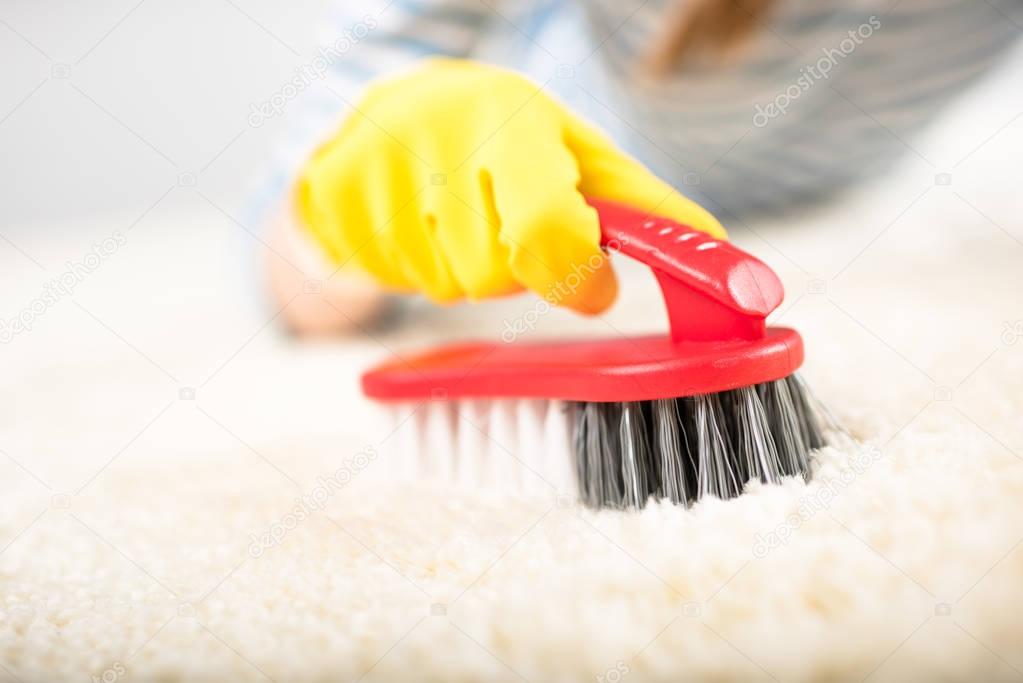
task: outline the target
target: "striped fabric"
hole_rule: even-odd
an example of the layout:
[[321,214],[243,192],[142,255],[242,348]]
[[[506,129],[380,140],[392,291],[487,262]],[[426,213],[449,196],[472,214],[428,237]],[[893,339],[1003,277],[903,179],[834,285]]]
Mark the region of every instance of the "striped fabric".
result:
[[875,174],[908,150],[907,140],[948,102],[994,63],[1023,32],[1023,2],[1013,0],[783,0],[739,54],[724,64],[694,64],[654,82],[642,75],[638,61],[657,41],[674,6],[673,0],[378,0],[371,2],[338,2],[320,44],[337,48],[327,70],[287,109],[291,132],[282,146],[277,176],[281,183],[350,110],[366,81],[434,54],[470,57],[518,69],[545,86],[548,92],[610,133],[624,147],[663,177],[728,221],[822,199],[854,181]]

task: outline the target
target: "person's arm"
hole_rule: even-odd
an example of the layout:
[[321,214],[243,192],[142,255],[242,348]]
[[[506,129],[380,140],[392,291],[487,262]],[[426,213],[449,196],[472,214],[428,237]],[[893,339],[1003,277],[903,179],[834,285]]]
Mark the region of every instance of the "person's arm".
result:
[[271,249],[266,252],[266,272],[270,292],[278,307],[284,307],[280,318],[298,334],[327,334],[346,331],[370,319],[384,304],[386,297],[374,283],[333,265],[295,221],[289,192],[301,165],[322,141],[332,136],[345,120],[363,116],[356,105],[367,83],[384,74],[396,72],[430,55],[465,56],[470,54],[486,24],[495,19],[494,10],[478,0],[379,0],[366,9],[351,9],[355,3],[337,1],[311,59],[297,72],[293,83],[298,93],[291,101],[285,98],[293,90],[282,88],[268,109],[253,108],[253,116],[287,116],[287,133],[276,154],[274,179],[263,192],[271,197],[264,215]]

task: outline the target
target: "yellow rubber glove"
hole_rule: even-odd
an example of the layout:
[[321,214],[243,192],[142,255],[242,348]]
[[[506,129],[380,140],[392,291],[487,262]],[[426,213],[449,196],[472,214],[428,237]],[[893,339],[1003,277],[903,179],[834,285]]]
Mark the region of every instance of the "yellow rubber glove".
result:
[[725,233],[716,219],[617,149],[609,139],[550,99],[537,85],[510,71],[469,61],[440,59],[427,61],[408,74],[373,85],[333,138],[320,147],[303,168],[294,191],[299,219],[338,264],[355,263],[389,289],[420,292],[438,302],[499,296],[529,288],[550,301],[587,313],[600,312],[612,303],[618,290],[614,274],[599,246],[600,232],[595,211],[584,202],[583,195],[614,200],[674,219],[724,239]]

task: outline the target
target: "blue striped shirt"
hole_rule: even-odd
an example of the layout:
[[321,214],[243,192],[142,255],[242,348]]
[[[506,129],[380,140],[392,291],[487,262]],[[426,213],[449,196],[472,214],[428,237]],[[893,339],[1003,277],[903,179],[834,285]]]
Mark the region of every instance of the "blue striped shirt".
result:
[[514,68],[546,86],[547,92],[609,133],[625,149],[686,194],[698,200],[725,221],[826,198],[850,183],[877,173],[910,148],[908,140],[948,102],[994,63],[1021,34],[1023,4],[1015,0],[783,0],[736,55],[723,62],[691,63],[656,81],[640,78],[640,58],[659,41],[675,3],[670,0],[378,0],[362,3],[338,2],[324,28],[316,58],[301,71],[306,82],[293,103],[281,96],[291,132],[282,142],[276,176],[280,185],[287,181],[315,145],[331,134],[351,109],[366,82],[432,55],[467,57]]

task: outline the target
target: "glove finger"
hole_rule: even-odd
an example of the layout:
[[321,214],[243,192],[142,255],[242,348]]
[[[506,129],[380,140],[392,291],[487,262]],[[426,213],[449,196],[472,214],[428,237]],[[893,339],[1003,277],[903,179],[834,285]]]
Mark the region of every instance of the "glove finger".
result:
[[517,280],[550,302],[567,306],[583,313],[594,314],[606,309],[617,296],[617,282],[607,257],[600,248],[600,228],[596,214],[578,191],[580,172],[574,156],[563,144],[557,118],[542,110],[549,104],[539,98],[535,106],[526,106],[494,137],[491,158],[500,162],[492,168],[494,202],[501,219],[500,239],[508,249],[510,270]]
[[453,277],[469,299],[475,300],[511,294],[522,290],[522,286],[515,278],[509,266],[510,250],[500,239],[501,222],[494,205],[492,183],[488,172],[466,173],[465,182],[455,182],[450,186],[435,193],[429,201],[428,213],[437,216],[436,240],[445,257]]
[[620,202],[649,213],[669,218],[722,239],[727,239],[726,232],[717,219],[700,205],[687,198],[655,175],[640,163],[617,148],[612,141],[591,125],[566,112],[565,117],[565,142],[575,155],[580,167],[580,189],[585,195]]
[[[369,190],[381,186],[377,179],[394,177],[381,157],[371,157],[368,166],[350,163],[354,153],[352,145],[339,142],[321,148],[302,170],[295,184],[293,202],[301,224],[322,247],[332,262],[339,265],[354,265],[372,276],[388,289],[407,291],[415,288],[399,267],[400,252],[393,244],[393,233],[388,230],[395,215],[393,201]],[[399,197],[415,194],[398,182],[395,187]]]
[[433,216],[423,214],[420,207],[411,205],[402,210],[387,229],[388,237],[386,244],[395,248],[394,256],[400,273],[418,291],[436,303],[447,303],[462,298],[464,292],[453,277],[446,258],[436,239],[436,223]]

